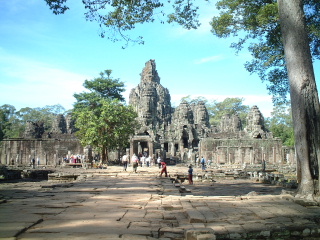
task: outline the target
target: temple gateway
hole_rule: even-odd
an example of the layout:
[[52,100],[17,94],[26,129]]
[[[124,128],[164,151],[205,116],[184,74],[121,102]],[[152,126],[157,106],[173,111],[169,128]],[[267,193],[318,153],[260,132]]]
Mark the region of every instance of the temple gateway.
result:
[[[139,85],[131,90],[128,103],[133,106],[138,114],[139,127],[130,140],[130,148],[126,151],[131,153],[151,155],[154,159],[160,156],[165,159],[174,159],[178,162],[185,163],[193,163],[197,158],[202,156],[214,164],[222,165],[253,164],[260,164],[264,162],[271,164],[294,163],[294,152],[283,147],[280,139],[273,137],[271,132],[265,129],[263,116],[256,105],[252,107],[247,117],[246,127],[242,130],[242,124],[238,115],[223,115],[219,126],[211,127],[209,123],[209,116],[204,102],[193,103],[181,102],[179,106],[174,109],[171,105],[171,99],[169,90],[161,85],[156,66],[155,60],[149,60],[143,68]],[[44,165],[58,165],[65,156],[80,155],[87,159],[92,159],[93,154],[90,148],[81,146],[79,140],[74,137],[74,123],[70,116],[57,115],[51,133],[44,132],[44,126],[39,123],[28,122],[24,138],[4,140],[0,149],[0,155],[1,163],[9,165],[29,164],[32,158],[37,158]],[[108,157],[117,161],[126,150],[122,150],[113,153]]]

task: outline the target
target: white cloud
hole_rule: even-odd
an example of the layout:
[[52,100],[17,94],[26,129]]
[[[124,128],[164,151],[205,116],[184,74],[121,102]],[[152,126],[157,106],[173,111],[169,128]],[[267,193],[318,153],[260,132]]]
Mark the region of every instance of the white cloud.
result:
[[201,64],[209,62],[217,62],[221,60],[225,59],[225,56],[221,55],[214,55],[216,56],[211,56],[200,59],[195,60],[194,63],[197,64]]

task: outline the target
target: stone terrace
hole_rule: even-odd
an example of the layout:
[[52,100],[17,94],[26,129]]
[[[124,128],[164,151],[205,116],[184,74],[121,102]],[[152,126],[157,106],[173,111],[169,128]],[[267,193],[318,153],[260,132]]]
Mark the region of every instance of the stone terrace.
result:
[[[289,194],[285,194],[279,186],[267,185],[249,180],[218,180],[214,182],[207,181],[201,182],[195,180],[195,184],[190,186],[185,182],[181,184],[173,184],[170,178],[158,177],[159,169],[155,167],[147,168],[139,168],[139,173],[123,172],[121,167],[115,166],[103,170],[85,169],[58,169],[67,173],[80,175],[75,182],[40,181],[36,182],[26,181],[4,182],[0,183],[0,239],[132,239],[193,240],[226,239],[320,239],[320,208],[316,206],[303,206]],[[173,176],[178,173],[185,173],[188,168],[168,166],[169,174]]]

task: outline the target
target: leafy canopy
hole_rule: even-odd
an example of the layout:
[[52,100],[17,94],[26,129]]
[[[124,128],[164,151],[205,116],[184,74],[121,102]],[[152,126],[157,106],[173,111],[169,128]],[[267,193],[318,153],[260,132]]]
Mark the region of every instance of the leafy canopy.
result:
[[76,121],[75,125],[78,130],[75,134],[80,140],[81,144],[85,146],[89,145],[95,148],[101,155],[103,161],[108,161],[108,152],[115,149],[124,147],[128,144],[129,136],[134,133],[137,114],[130,106],[126,106],[122,103],[124,99],[121,93],[125,90],[123,82],[120,82],[119,79],[114,79],[110,76],[112,71],[110,70],[106,70],[100,73],[100,77],[85,81],[83,85],[90,92],[85,92],[73,95],[77,101],[74,105],[73,117]]
[[74,113],[76,118],[76,126],[79,130],[76,132],[76,136],[80,139],[82,146],[90,145],[96,148],[103,156],[103,151],[108,151],[116,149],[120,147],[125,147],[128,142],[129,136],[134,133],[135,124],[135,120],[137,116],[136,112],[129,106],[122,105],[118,100],[102,99],[99,100],[99,108],[93,110],[88,107]]
[[102,99],[118,99],[120,102],[125,100],[121,93],[125,91],[124,83],[117,79],[113,79],[111,76],[112,70],[105,70],[99,74],[100,76],[91,80],[85,80],[83,86],[90,92],[75,93],[74,96],[76,98],[76,102],[74,105],[74,109],[89,107],[93,108],[98,107],[99,101]]
[[0,106],[0,125],[2,138],[14,138],[21,137],[25,131],[26,121],[39,122],[43,122],[46,130],[50,131],[52,127],[52,122],[55,117],[59,114],[65,113],[67,111],[60,104],[54,105],[48,105],[44,107],[31,108],[29,107],[22,108],[17,111],[15,107],[11,105],[7,104]]
[[[274,102],[286,101],[286,97],[289,91],[288,77],[285,63],[284,50],[281,38],[277,1],[275,0],[221,0],[216,3],[217,8],[221,11],[219,16],[213,18],[210,23],[212,27],[212,33],[220,38],[224,38],[232,36],[238,38],[237,42],[232,43],[231,47],[238,52],[244,47],[247,47],[253,58],[252,60],[245,63],[245,67],[249,72],[258,74],[261,80],[267,82],[267,88],[273,96]],[[308,28],[312,56],[316,59],[320,59],[320,19],[319,15],[320,7],[320,2],[317,0],[308,0],[304,2],[306,21]]]
[[218,126],[223,116],[228,114],[229,115],[238,115],[241,120],[242,124],[245,124],[247,115],[249,111],[249,106],[243,104],[244,99],[242,98],[227,98],[220,102],[219,102],[215,100],[210,103],[206,103],[207,107],[210,118],[210,124],[214,126]]
[[[101,30],[100,37],[106,37],[113,41],[125,40],[126,44],[130,42],[136,42],[140,44],[144,43],[142,35],[135,39],[124,33],[127,31],[135,29],[137,24],[150,23],[158,20],[162,23],[177,23],[188,29],[195,29],[200,25],[198,19],[198,7],[194,4],[196,0],[176,0],[172,1],[146,0],[143,1],[139,0],[82,0],[86,10],[85,16],[87,21],[97,21]],[[65,4],[68,0],[45,0],[54,14],[63,14],[68,8]]]
[[292,116],[291,110],[290,103],[285,103],[287,104],[277,104],[274,108],[271,114],[271,117],[266,119],[266,124],[268,129],[272,132],[274,137],[279,137],[282,141],[285,146],[292,147],[294,146],[294,134]]

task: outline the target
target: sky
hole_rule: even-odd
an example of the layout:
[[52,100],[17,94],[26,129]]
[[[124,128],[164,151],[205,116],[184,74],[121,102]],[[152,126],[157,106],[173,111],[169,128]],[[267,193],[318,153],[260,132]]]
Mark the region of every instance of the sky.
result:
[[[230,45],[235,39],[219,39],[210,32],[209,22],[211,17],[218,14],[212,2],[202,5],[200,15],[201,27],[196,30],[186,30],[177,25],[161,24],[144,24],[139,26],[133,31],[128,33],[131,37],[143,35],[145,45],[131,44],[123,50],[124,42],[112,42],[106,38],[100,38],[98,23],[86,21],[84,16],[85,10],[81,0],[69,0],[67,3],[70,8],[64,15],[54,15],[46,4],[44,0],[12,0],[8,1],[2,0],[0,11],[0,105],[7,104],[13,105],[18,110],[25,107],[33,108],[61,104],[66,110],[71,109],[75,101],[73,94],[85,91],[83,85],[84,81],[98,77],[100,72],[111,68],[113,77],[125,83],[126,91],[123,95],[128,99],[130,90],[140,84],[140,73],[148,60],[155,59],[161,85],[169,90],[172,105],[177,107],[181,98],[189,95],[193,98],[201,96],[209,100],[223,101],[226,97],[239,97],[244,99],[244,104],[250,106],[257,105],[264,116],[269,117],[273,107],[271,98],[266,88],[266,83],[262,83],[258,76],[247,72],[244,67],[244,63],[251,60],[250,54],[245,50],[236,55]],[[320,61],[314,63],[316,79],[320,79]]]

